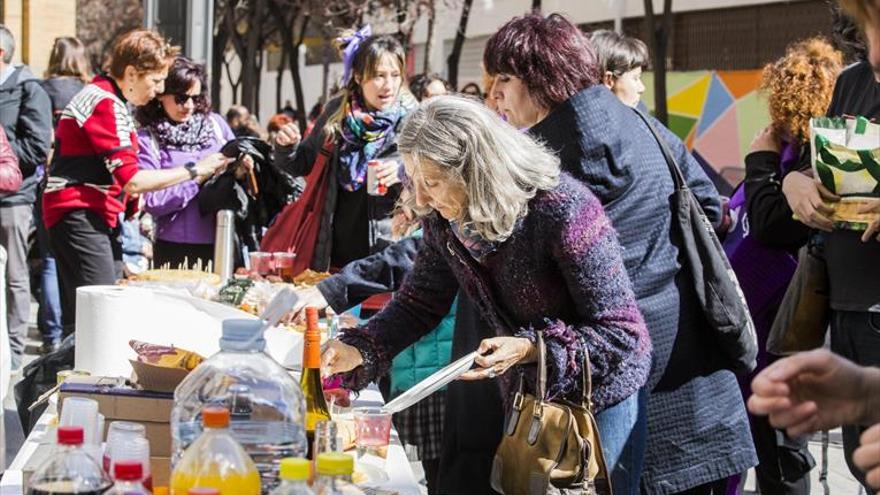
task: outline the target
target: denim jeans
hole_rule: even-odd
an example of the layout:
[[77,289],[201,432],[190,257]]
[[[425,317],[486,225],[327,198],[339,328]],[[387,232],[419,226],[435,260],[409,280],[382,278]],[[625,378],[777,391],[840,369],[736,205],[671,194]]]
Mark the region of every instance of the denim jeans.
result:
[[606,462],[611,472],[613,492],[617,495],[638,495],[647,438],[647,391],[641,390],[620,403],[600,413],[596,417]]
[[44,343],[60,343],[62,337],[61,308],[60,296],[55,258],[53,256],[49,247],[48,234],[42,222],[41,213],[38,208],[35,217],[38,250],[42,261],[42,270],[40,275],[39,308],[37,316],[37,325]]

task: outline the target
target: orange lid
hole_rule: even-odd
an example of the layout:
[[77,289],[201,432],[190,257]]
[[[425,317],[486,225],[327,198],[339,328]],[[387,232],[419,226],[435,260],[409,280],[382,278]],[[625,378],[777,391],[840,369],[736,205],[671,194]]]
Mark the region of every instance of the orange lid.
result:
[[169,488],[164,486],[160,486],[156,487],[153,487],[153,495],[169,495]]
[[207,428],[226,428],[229,426],[230,416],[228,409],[221,407],[213,407],[209,406],[204,408],[202,412],[203,425]]

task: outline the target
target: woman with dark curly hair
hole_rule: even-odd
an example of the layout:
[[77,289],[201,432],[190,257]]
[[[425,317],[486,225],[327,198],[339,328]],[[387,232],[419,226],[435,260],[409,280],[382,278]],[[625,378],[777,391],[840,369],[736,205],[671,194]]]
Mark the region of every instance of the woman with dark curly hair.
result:
[[[143,170],[156,170],[194,167],[196,163],[207,157],[217,155],[224,144],[236,137],[222,116],[212,112],[207,93],[205,68],[184,57],[177,57],[170,68],[163,92],[137,111],[136,118],[141,127],[138,133],[138,167]],[[188,267],[200,262],[203,267],[214,257],[215,215],[202,215],[197,200],[201,187],[211,176],[196,175],[188,180],[162,190],[146,193],[144,209],[154,217],[156,226],[156,238],[153,250],[155,265],[162,266],[166,263],[175,268],[187,261]],[[239,168],[242,175],[247,173],[253,161],[247,156]]]
[[[756,136],[746,157],[746,177],[742,185],[732,196],[730,206],[737,222],[725,247],[749,304],[759,341],[758,365],[754,375],[776,359],[765,351],[766,340],[782,299],[796,267],[796,253],[799,247],[807,242],[810,232],[807,226],[795,220],[781,187],[785,177],[809,161],[809,121],[814,116],[823,115],[831,100],[835,81],[842,68],[842,54],[821,38],[811,38],[789,46],[784,56],[764,67],[760,89],[768,102],[771,124]],[[761,492],[788,495],[810,493],[810,472],[813,464],[805,439],[787,439],[782,431],[774,430],[766,417],[751,416],[753,437],[760,463],[756,468],[756,480]],[[745,394],[751,394],[746,385]]]
[[[561,157],[562,168],[589,186],[603,204],[622,244],[624,262],[653,342],[654,356],[648,383],[639,394],[607,406],[597,417],[604,446],[613,467],[614,492],[622,494],[655,493],[706,494],[725,489],[726,478],[757,464],[746,414],[735,375],[728,368],[729,360],[710,329],[688,276],[679,262],[679,249],[673,241],[673,222],[669,199],[675,187],[659,145],[636,110],[625,105],[602,83],[597,55],[584,33],[559,14],[544,17],[534,14],[512,19],[488,40],[483,62],[488,73],[497,77],[492,92],[508,121],[543,141]],[[679,138],[656,121],[652,121],[681,168],[687,184],[712,222],[720,221],[720,204],[717,191]]]

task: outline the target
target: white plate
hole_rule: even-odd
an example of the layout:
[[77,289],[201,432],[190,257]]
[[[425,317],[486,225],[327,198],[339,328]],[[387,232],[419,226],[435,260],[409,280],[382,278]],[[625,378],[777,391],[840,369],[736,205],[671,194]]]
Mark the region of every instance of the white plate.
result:
[[466,372],[472,367],[477,353],[473,352],[437,371],[385,405],[383,409],[389,412],[397,413],[417,403],[453,381]]

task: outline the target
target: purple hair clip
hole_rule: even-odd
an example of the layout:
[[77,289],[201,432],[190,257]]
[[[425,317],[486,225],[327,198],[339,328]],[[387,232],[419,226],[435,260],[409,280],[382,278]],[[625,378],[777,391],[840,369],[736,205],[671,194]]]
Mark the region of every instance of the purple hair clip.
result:
[[350,81],[353,63],[361,43],[368,39],[372,34],[371,25],[366,25],[351,36],[339,38],[342,44],[346,44],[343,53],[343,63],[344,67],[343,84],[347,85]]

